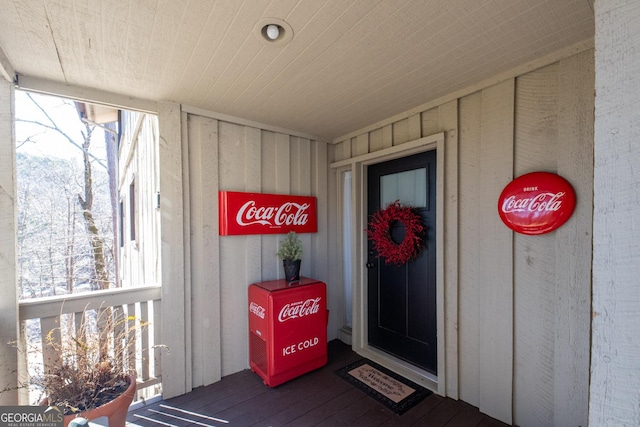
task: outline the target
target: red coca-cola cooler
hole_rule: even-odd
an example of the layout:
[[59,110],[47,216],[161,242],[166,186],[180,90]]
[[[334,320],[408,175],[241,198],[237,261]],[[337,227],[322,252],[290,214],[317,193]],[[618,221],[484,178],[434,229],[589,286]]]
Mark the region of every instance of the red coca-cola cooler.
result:
[[284,279],[263,282],[250,285],[248,291],[249,317],[249,340],[250,366],[253,371],[258,374],[269,387],[274,387],[301,375],[325,365],[327,361],[327,327],[326,286],[324,282],[304,277],[299,280],[288,284]]

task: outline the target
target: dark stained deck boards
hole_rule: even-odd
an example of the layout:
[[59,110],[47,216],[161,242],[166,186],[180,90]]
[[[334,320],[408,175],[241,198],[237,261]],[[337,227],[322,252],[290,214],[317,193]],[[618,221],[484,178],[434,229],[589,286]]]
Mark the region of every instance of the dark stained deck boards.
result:
[[[128,419],[130,423],[145,427],[167,426],[161,422],[182,427],[199,425],[189,421],[181,420],[152,412],[152,410],[167,412],[213,426],[289,426],[293,427],[306,426],[338,426],[361,427],[369,426],[482,427],[503,427],[507,425],[478,412],[477,408],[463,402],[446,398],[433,394],[399,417],[383,405],[352,386],[333,372],[361,358],[347,346],[339,341],[331,341],[329,345],[329,360],[327,365],[272,389],[264,385],[260,377],[248,370],[225,377],[220,381],[207,387],[200,387],[189,393],[166,401],[156,402],[130,412]],[[221,423],[163,409],[160,405],[166,405],[228,421],[228,423]],[[154,419],[157,423],[136,417],[135,414]]]

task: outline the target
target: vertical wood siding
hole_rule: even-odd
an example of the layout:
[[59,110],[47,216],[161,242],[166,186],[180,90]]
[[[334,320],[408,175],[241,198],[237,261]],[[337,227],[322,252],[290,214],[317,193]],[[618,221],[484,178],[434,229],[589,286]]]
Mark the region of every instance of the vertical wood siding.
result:
[[161,253],[161,280],[163,285],[162,298],[162,344],[169,348],[178,350],[163,353],[162,366],[163,374],[163,396],[166,398],[184,394],[189,388],[187,381],[191,374],[187,372],[187,354],[184,350],[188,341],[185,335],[186,325],[185,320],[186,300],[189,290],[185,285],[185,254],[189,251],[184,247],[185,239],[184,233],[185,215],[183,195],[183,186],[185,178],[183,172],[182,117],[180,105],[172,103],[159,103],[158,108],[160,144],[159,145],[159,169],[163,171],[159,179],[159,186],[161,193],[160,203]]
[[[445,348],[446,395],[466,401],[493,417],[522,426],[553,425],[587,425],[590,331],[589,327],[591,251],[593,89],[593,51],[589,50],[563,60],[338,143],[332,149],[333,160],[338,161],[401,144],[442,131],[446,133],[444,248]],[[557,231],[541,236],[526,236],[511,232],[500,220],[497,211],[497,200],[502,189],[516,176],[540,170],[558,173],[571,182],[578,194],[578,204],[572,218]]]
[[600,0],[595,3],[596,43],[595,167],[593,242],[593,321],[589,426],[640,426],[640,370],[639,366],[640,344],[640,214],[640,170],[638,160],[640,156],[640,99],[637,92],[640,87],[640,4],[633,0]]
[[557,230],[556,247],[557,258],[555,271],[557,288],[554,363],[554,423],[559,426],[574,424],[586,426],[588,422],[588,408],[589,394],[584,389],[590,378],[590,354],[586,350],[591,339],[591,314],[590,310],[592,290],[593,219],[594,157],[594,96],[595,78],[594,51],[587,51],[559,63],[559,92],[558,173],[571,181],[577,194],[583,195],[577,204],[572,221]]
[[221,379],[220,358],[220,327],[221,319],[218,311],[207,310],[207,307],[220,307],[219,247],[217,202],[215,197],[203,197],[199,192],[202,187],[218,187],[218,163],[209,159],[216,159],[218,151],[218,121],[196,116],[187,116],[187,133],[191,136],[188,146],[188,172],[190,216],[190,263],[188,268],[191,278],[190,308],[191,334],[192,343],[197,344],[191,346],[192,380],[192,387],[203,386]]
[[570,181],[579,195],[576,210],[570,222],[553,233],[540,236],[515,235],[515,342],[514,353],[519,366],[514,372],[514,402],[517,423],[521,425],[587,425],[588,394],[581,391],[589,379],[589,352],[584,350],[590,339],[589,305],[591,276],[590,271],[593,172],[593,51],[588,51],[518,78],[516,94],[516,147],[515,166],[516,176],[535,170],[544,170],[558,173]]
[[281,262],[276,256],[280,235],[218,236],[217,194],[221,190],[303,195],[318,197],[318,234],[300,234],[304,247],[301,274],[327,281],[329,300],[334,300],[333,293],[338,292],[328,280],[328,214],[327,210],[328,154],[326,143],[218,120],[189,113],[187,139],[188,155],[191,252],[191,291],[192,357],[193,387],[214,382],[222,376],[248,368],[249,357],[248,350],[247,288],[251,283],[283,277]]
[[[518,368],[514,373],[514,405],[519,416],[518,423],[532,426],[537,419],[540,425],[553,425],[553,395],[556,293],[556,254],[555,233],[538,236],[528,236],[514,233],[514,292],[516,311],[514,320],[515,340],[514,354],[518,363]],[[516,176],[536,170],[557,172],[558,118],[558,65],[555,64],[518,78],[516,88],[516,142],[514,168]]]
[[[119,180],[118,189],[121,199],[124,221],[122,234],[124,238],[120,250],[120,274],[123,287],[154,285],[160,284],[160,262],[159,258],[160,216],[157,206],[157,195],[159,191],[158,142],[158,121],[155,115],[129,111],[122,111],[123,125],[120,147]],[[135,240],[131,241],[131,226],[135,227]],[[135,183],[134,194],[130,195],[130,183]],[[132,215],[132,200],[135,200]]]
[[459,359],[454,361],[459,370],[459,398],[479,408],[480,402],[480,327],[480,321],[483,308],[478,302],[483,291],[478,279],[483,249],[482,240],[481,216],[477,208],[480,202],[481,187],[480,183],[481,169],[479,160],[481,151],[480,141],[482,93],[476,93],[465,97],[459,101],[460,118],[464,118],[460,123],[459,172],[460,197],[459,210],[459,255],[458,259],[459,273],[459,283],[450,283],[445,279],[445,288],[458,286],[458,327],[459,355],[447,355]]
[[513,233],[502,224],[497,214],[496,205],[500,193],[513,177],[513,143],[514,81],[510,80],[482,91],[480,150],[480,191],[476,214],[480,216],[481,243],[479,270],[474,285],[480,287],[479,304],[481,308],[480,315],[480,353],[480,408],[493,414],[492,416],[501,420],[511,420],[512,379],[504,372],[511,372],[513,368],[513,270]]

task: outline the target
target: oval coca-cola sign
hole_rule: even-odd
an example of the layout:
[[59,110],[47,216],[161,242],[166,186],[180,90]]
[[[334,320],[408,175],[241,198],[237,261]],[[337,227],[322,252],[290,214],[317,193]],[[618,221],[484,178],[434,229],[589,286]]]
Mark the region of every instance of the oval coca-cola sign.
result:
[[545,172],[533,172],[516,178],[504,188],[499,198],[498,205],[498,211],[501,219],[511,229],[522,234],[535,235],[551,232],[563,225],[571,216],[575,208],[576,198],[573,188],[568,181],[556,174]]

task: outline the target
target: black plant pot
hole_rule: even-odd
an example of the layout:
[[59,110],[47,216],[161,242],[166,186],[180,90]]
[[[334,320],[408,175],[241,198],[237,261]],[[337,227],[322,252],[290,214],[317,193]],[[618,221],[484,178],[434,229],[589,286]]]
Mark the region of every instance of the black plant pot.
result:
[[291,282],[296,281],[300,279],[300,275],[299,274],[300,270],[301,260],[294,260],[296,261],[288,260],[283,260],[283,265],[286,282]]

